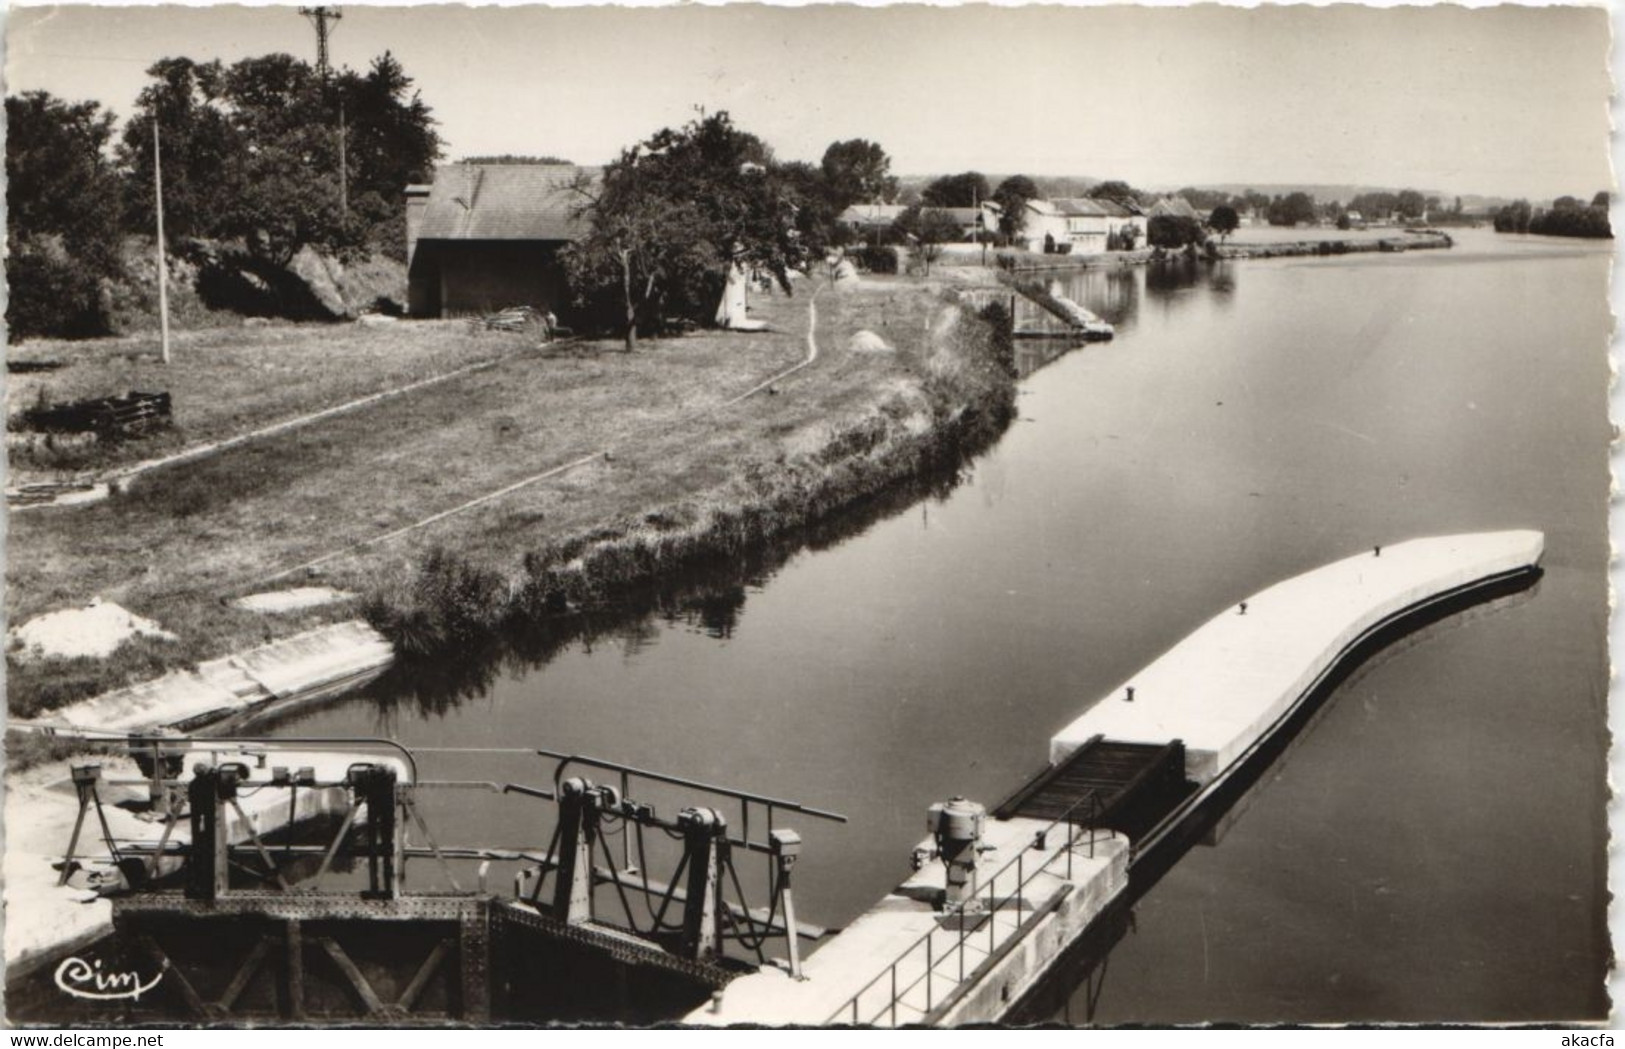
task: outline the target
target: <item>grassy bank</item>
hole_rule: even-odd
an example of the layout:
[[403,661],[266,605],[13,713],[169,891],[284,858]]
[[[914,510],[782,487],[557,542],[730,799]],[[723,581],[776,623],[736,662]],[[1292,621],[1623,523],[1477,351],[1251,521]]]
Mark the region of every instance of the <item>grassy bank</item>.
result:
[[41,450],[11,452],[12,483],[63,470],[97,470],[170,453],[193,444],[218,440],[474,364],[521,352],[535,340],[495,332],[473,335],[464,321],[433,321],[369,326],[357,324],[278,324],[226,327],[179,333],[172,338],[171,364],[162,363],[158,339],[151,334],[87,341],[31,340],[9,348],[6,407],[12,430],[25,409],[142,391],[167,391],[172,394],[174,428],[149,439],[114,445],[73,448],[54,455]]
[[[110,660],[20,665],[8,660],[8,697],[13,713],[27,715],[140,678],[353,614],[361,605],[405,647],[420,650],[460,642],[516,618],[581,607],[692,558],[722,555],[875,491],[1002,422],[1012,385],[991,352],[987,327],[918,282],[892,281],[818,295],[818,361],[769,390],[729,405],[730,400],[806,356],[809,287],[754,304],[772,330],[751,335],[711,333],[649,343],[635,355],[620,354],[613,343],[576,345],[567,353],[509,353],[493,367],[206,459],[153,472],[128,493],[101,504],[12,515],[7,602],[11,622],[102,595],[160,623],[183,640],[127,645]],[[223,602],[242,593],[309,582],[304,571],[267,583],[266,578],[319,557],[324,581],[362,596],[349,604],[274,618],[241,611]],[[402,528],[586,456],[588,463],[383,542]],[[447,329],[406,324],[392,334],[448,350],[466,354]],[[859,329],[876,330],[896,348],[893,352],[849,352],[846,340]]]

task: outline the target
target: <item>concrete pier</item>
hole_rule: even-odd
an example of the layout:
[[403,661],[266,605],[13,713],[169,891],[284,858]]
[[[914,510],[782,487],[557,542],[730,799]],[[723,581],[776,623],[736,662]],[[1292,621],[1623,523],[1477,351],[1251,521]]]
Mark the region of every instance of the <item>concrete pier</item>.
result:
[[[1431,537],[1379,547],[1277,584],[1227,609],[1094,704],[1050,741],[1050,759],[1057,768],[1090,743],[1183,745],[1186,793],[1166,803],[1178,814],[1197,806],[1291,715],[1347,654],[1384,627],[1442,601],[1535,568],[1543,552],[1544,536],[1532,530]],[[987,822],[983,843],[994,846],[981,870],[998,873],[978,893],[993,905],[982,912],[941,913],[932,906],[946,884],[943,865],[930,862],[810,957],[801,982],[771,968],[735,981],[711,1005],[685,1017],[688,1024],[875,1025],[951,1025],[999,1020],[1126,887],[1128,867],[1140,842],[1102,830],[1092,847],[1074,847],[1066,868],[1065,827],[1019,815]],[[1008,865],[1017,854],[1027,857],[1019,871]]]
[[1376,548],[1281,582],[1219,613],[1162,656],[1093,703],[1085,713],[1050,739],[1050,761],[1059,762],[1094,736],[1129,742],[1185,742],[1188,778],[1204,786],[1226,772],[1310,691],[1348,649],[1372,631],[1416,606],[1535,565],[1543,552],[1544,536],[1535,530],[1432,537]]

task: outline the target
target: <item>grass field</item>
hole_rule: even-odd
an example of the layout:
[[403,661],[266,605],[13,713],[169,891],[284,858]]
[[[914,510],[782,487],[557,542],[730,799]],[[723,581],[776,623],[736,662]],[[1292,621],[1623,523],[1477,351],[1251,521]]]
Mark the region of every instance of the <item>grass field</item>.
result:
[[[852,466],[930,428],[931,417],[993,380],[967,374],[962,352],[944,354],[941,319],[954,313],[930,287],[896,279],[845,292],[803,283],[794,297],[764,296],[752,308],[772,329],[750,334],[715,332],[644,342],[629,356],[614,341],[535,347],[454,324],[410,323],[377,330],[300,327],[261,330],[265,345],[256,351],[245,333],[205,334],[176,353],[193,361],[168,387],[210,401],[186,415],[185,433],[217,438],[488,356],[495,366],[208,457],[145,473],[130,491],[99,504],[28,511],[10,516],[7,605],[10,623],[102,596],[163,624],[183,641],[128,644],[111,660],[20,666],[8,660],[8,697],[14,713],[28,713],[358,611],[358,603],[290,616],[264,617],[225,605],[233,595],[309,582],[307,571],[279,574],[320,558],[324,579],[362,595],[373,614],[403,621],[424,610],[423,564],[451,564],[439,551],[455,551],[455,569],[500,582],[508,595],[547,565],[555,582],[559,565],[574,560],[580,597],[582,558],[596,542],[599,556],[648,564],[686,553],[752,503],[804,514],[841,497],[828,480],[843,469],[846,484],[873,484],[876,470]],[[101,367],[151,378],[151,362],[127,360],[115,345],[83,345],[72,368],[38,375],[91,388]],[[819,359],[778,386],[731,405],[726,402],[807,357],[808,305],[817,289]],[[412,524],[585,456],[590,462],[422,528]],[[897,348],[891,353],[848,352],[846,339],[858,329],[874,329]],[[485,617],[513,611],[493,596]]]
[[13,482],[29,479],[51,467],[104,468],[172,452],[189,445],[216,440],[474,364],[520,352],[535,340],[498,332],[471,333],[466,321],[422,321],[373,327],[357,324],[273,324],[178,333],[172,337],[171,364],[162,364],[157,336],[146,335],[87,341],[31,340],[8,348],[7,417],[15,421],[26,408],[125,394],[131,390],[171,392],[175,429],[157,437],[95,450],[54,463],[36,456],[12,454]]

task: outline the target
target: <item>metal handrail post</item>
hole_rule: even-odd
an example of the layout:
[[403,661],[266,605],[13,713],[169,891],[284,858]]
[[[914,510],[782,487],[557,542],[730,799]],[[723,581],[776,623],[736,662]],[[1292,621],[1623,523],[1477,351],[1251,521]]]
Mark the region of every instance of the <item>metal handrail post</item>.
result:
[[927,966],[926,975],[926,1011],[928,1015],[932,1007],[933,998],[932,985],[932,978],[934,966],[934,961],[931,935],[927,934],[926,943]]

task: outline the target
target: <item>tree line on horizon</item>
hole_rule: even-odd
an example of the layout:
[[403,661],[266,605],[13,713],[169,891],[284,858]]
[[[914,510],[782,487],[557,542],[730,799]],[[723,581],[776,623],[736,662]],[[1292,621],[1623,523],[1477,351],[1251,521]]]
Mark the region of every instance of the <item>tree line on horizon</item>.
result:
[[1550,208],[1536,209],[1525,199],[1519,199],[1495,211],[1493,221],[1496,232],[1531,233],[1547,235],[1603,239],[1612,237],[1609,215],[1610,197],[1608,191],[1599,191],[1587,205],[1576,197],[1566,195],[1556,198]]

